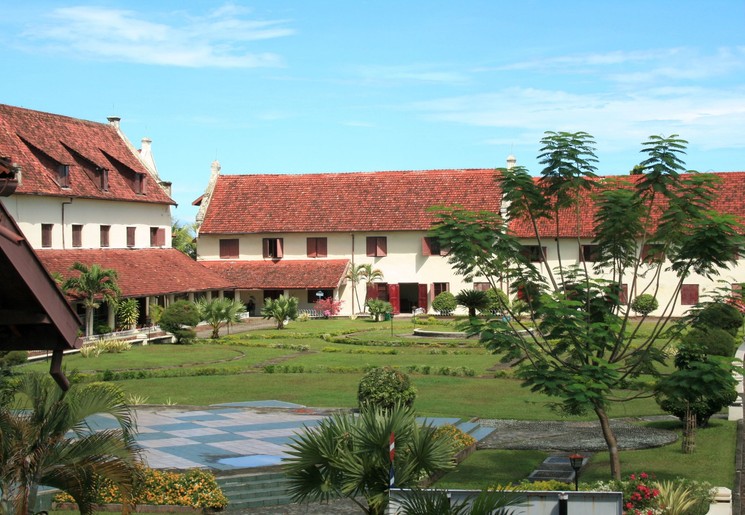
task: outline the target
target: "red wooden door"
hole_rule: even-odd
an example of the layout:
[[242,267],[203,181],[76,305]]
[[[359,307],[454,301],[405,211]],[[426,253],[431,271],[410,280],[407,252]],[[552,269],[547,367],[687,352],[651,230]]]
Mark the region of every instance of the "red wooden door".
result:
[[392,305],[394,314],[400,314],[400,288],[399,284],[388,284],[389,301]]
[[425,313],[428,311],[428,291],[427,284],[418,284],[418,307],[423,309]]

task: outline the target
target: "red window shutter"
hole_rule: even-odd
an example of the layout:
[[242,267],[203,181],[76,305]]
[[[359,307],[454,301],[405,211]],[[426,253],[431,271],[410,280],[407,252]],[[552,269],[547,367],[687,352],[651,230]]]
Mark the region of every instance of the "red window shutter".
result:
[[318,239],[316,238],[306,238],[307,257],[313,258],[318,257],[318,253],[317,249],[318,247],[317,243]]
[[276,258],[282,258],[283,256],[283,239],[281,238],[277,238],[276,241]]
[[380,256],[387,256],[387,238],[385,237],[378,237],[377,240],[377,255]]
[[266,258],[270,257],[270,241],[267,237],[262,240],[263,250],[263,257]]
[[102,225],[101,227],[100,225],[100,247],[109,247],[109,240],[110,226],[106,225]]
[[127,227],[127,247],[134,247],[135,245],[135,235],[136,227]]
[[42,224],[42,234],[41,232],[42,240],[42,247],[47,248],[52,247],[52,228],[53,228],[52,224]]
[[157,230],[156,237],[156,242],[157,246],[164,247],[165,245],[165,228],[160,228]]
[[683,284],[681,287],[681,305],[694,305],[698,303],[699,299],[699,284]]
[[622,304],[626,304],[628,301],[628,284],[624,283],[623,282],[620,286],[619,297],[619,302]]
[[376,256],[377,244],[377,238],[375,237],[367,237],[366,242],[366,248],[367,246],[366,252],[367,256],[372,257]]
[[82,225],[72,225],[72,243],[73,247],[82,247]]
[[221,239],[219,242],[220,259],[237,259],[239,256],[239,239]]
[[423,309],[426,313],[428,310],[428,291],[427,284],[418,284],[418,307]]
[[400,314],[400,284],[389,284],[388,289],[389,301],[393,307],[393,314]]
[[430,244],[430,238],[426,237],[422,237],[422,255],[425,256],[431,256],[432,252]]
[[327,248],[327,238],[323,237],[324,238],[317,238],[317,257],[327,257],[328,253]]

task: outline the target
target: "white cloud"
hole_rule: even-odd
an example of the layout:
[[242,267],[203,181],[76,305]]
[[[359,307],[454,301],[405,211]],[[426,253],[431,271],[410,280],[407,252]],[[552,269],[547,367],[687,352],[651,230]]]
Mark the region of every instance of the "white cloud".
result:
[[433,65],[415,64],[410,65],[400,65],[390,66],[374,65],[360,66],[357,70],[358,74],[364,81],[385,84],[396,85],[400,83],[414,82],[440,84],[458,84],[468,82],[469,80],[468,76],[458,71],[453,71],[443,70]]
[[598,139],[623,145],[637,145],[651,134],[678,134],[702,147],[711,148],[743,147],[742,134],[745,130],[745,91],[741,89],[731,91],[706,88],[664,88],[639,91],[633,94],[607,93],[582,94],[532,88],[511,88],[487,94],[443,98],[414,104],[410,107],[419,112],[427,119],[476,126],[506,129],[518,134],[540,134],[547,130],[587,131]]
[[84,6],[67,7],[55,9],[39,24],[27,28],[22,35],[26,44],[41,44],[48,50],[73,54],[80,57],[149,64],[188,67],[210,67],[229,68],[278,66],[282,64],[281,56],[268,52],[252,52],[246,43],[292,35],[294,31],[286,26],[286,20],[258,21],[246,19],[247,10],[231,5],[225,5],[202,17],[187,16],[183,13],[160,13],[168,22],[152,21],[143,13],[131,10]]

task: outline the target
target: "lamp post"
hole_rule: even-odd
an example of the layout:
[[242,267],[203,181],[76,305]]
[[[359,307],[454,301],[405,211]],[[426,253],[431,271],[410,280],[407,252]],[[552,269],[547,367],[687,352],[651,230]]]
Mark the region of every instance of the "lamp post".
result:
[[569,456],[570,464],[575,473],[574,479],[575,485],[575,491],[578,491],[579,472],[582,466],[585,457],[582,455],[576,453]]

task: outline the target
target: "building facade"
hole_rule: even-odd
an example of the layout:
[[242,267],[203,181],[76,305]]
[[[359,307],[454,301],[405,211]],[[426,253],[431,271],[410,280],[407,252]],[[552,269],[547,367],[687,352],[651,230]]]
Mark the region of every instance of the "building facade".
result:
[[[474,277],[471,282],[454,272],[448,261],[447,252],[427,235],[436,220],[436,206],[456,206],[473,211],[503,212],[502,196],[494,169],[287,175],[221,175],[219,165],[214,164],[207,192],[194,203],[199,205],[198,260],[236,285],[236,296],[260,306],[264,298],[290,295],[299,298],[301,308],[310,308],[317,299],[330,297],[343,302],[342,315],[360,311],[367,297],[391,301],[395,313],[432,312],[432,300],[439,292],[489,288],[486,278]],[[541,229],[542,241],[537,241],[531,227],[519,220],[508,221],[511,232],[520,238],[526,253],[545,273],[562,265],[593,265],[593,201],[589,194],[583,203],[581,223],[565,223],[557,238],[550,220]],[[655,291],[662,308],[672,301],[674,316],[678,316],[720,287],[736,289],[745,281],[745,263],[739,256],[734,267],[711,279],[691,273],[679,289],[673,272],[663,267]],[[720,195],[711,208],[741,217],[745,210],[745,172],[717,173],[721,180]],[[382,277],[369,284],[361,282],[355,295],[346,273],[357,266],[367,264],[382,273]],[[622,295],[642,293],[631,285],[635,279],[627,278],[619,285]],[[510,291],[510,284],[497,284],[502,290]],[[514,165],[514,158],[508,158],[508,167]]]
[[[192,298],[196,295],[222,295],[224,290],[231,289],[229,283],[171,247],[171,208],[175,203],[170,196],[170,184],[161,180],[152,157],[151,140],[144,138],[140,149],[135,148],[121,131],[119,117],[110,117],[107,123],[99,123],[0,104],[0,157],[5,158],[18,170],[18,185],[14,193],[0,200],[14,219],[48,271],[69,277],[72,263],[95,264],[117,271],[123,297],[140,299],[140,324],[146,323],[151,302],[165,305],[179,297]],[[115,328],[114,308],[109,306],[99,311],[97,322]]]

